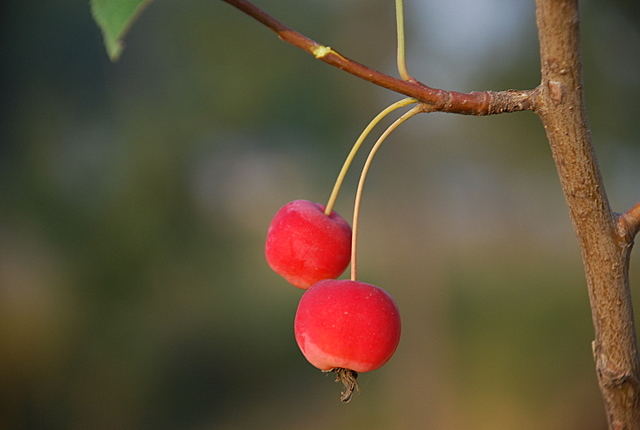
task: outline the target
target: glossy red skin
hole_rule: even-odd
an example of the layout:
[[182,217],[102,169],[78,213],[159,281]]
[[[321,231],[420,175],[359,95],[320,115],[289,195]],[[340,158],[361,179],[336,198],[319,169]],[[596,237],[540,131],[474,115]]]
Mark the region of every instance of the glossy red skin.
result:
[[296,200],[285,205],[275,215],[268,229],[265,247],[265,256],[270,267],[293,285],[302,289],[306,289],[320,280],[337,278],[344,272],[350,262],[351,244],[351,229],[348,223],[333,210],[329,216],[324,214],[325,206],[320,204],[304,200]]
[[303,354],[311,364],[322,370],[330,370],[336,368],[345,368],[360,372],[372,371],[381,367],[389,360],[395,351],[399,342],[401,330],[401,323],[398,309],[393,299],[382,289],[373,285],[357,281],[345,280],[326,280],[317,283],[307,290],[302,297],[296,313],[294,327],[295,339]]

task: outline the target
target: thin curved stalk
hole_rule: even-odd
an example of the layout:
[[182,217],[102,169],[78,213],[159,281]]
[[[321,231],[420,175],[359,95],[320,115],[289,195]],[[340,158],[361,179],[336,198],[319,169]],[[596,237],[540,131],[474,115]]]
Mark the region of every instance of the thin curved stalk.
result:
[[352,232],[351,276],[351,280],[357,280],[357,253],[358,243],[359,217],[362,197],[364,186],[372,161],[381,145],[392,132],[405,121],[419,113],[430,111],[423,105],[419,105],[406,112],[389,126],[378,139],[372,148],[366,160],[361,173],[356,193],[353,215]]

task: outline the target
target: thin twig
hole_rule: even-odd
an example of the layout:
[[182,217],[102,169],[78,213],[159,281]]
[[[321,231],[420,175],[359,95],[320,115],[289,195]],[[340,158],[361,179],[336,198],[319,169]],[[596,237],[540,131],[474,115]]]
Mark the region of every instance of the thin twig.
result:
[[627,241],[631,243],[640,230],[640,202],[639,202],[627,211],[619,216],[619,222],[620,226],[623,230],[623,235]]
[[316,42],[311,39],[288,27],[247,0],[223,0],[261,23],[275,32],[280,39],[305,51],[322,61],[367,81],[430,105],[433,111],[472,115],[489,115],[529,110],[533,110],[533,98],[538,90],[520,90],[490,91],[463,93],[432,88],[420,82],[403,80],[377,71],[350,59],[342,55],[333,49]]

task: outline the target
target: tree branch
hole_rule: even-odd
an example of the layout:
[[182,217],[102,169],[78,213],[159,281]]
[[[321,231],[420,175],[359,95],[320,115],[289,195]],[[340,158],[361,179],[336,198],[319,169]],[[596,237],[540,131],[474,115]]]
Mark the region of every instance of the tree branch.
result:
[[[593,351],[600,388],[604,399],[610,429],[640,429],[640,367],[629,284],[628,266],[633,236],[621,233],[617,219],[610,208],[597,164],[583,102],[579,33],[578,0],[536,0],[542,74],[542,81],[535,105],[535,111],[541,118],[549,141],[582,255],[589,292],[595,335]],[[637,215],[640,209],[635,207],[625,220]]]
[[619,219],[619,223],[622,230],[622,235],[626,236],[628,241],[631,243],[640,230],[640,202],[639,202],[626,212],[620,215]]
[[272,30],[284,41],[302,49],[321,61],[345,71],[355,76],[380,86],[416,99],[431,106],[434,111],[471,115],[489,115],[527,110],[533,110],[532,100],[537,90],[521,90],[491,91],[463,93],[432,88],[420,82],[413,80],[404,80],[379,72],[352,60],[340,54],[332,48],[322,45],[286,26],[247,0],[223,0],[261,23]]

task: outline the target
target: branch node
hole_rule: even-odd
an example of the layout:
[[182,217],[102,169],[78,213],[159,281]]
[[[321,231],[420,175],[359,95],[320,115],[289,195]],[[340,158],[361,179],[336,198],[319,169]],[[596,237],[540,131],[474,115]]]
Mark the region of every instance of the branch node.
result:
[[632,244],[635,236],[637,235],[640,230],[640,201],[626,212],[618,215],[618,226],[620,234],[629,244]]
[[619,389],[628,383],[634,382],[635,379],[632,373],[619,370],[608,369],[607,368],[603,369],[598,369],[598,373],[604,386],[611,388]]
[[549,95],[552,101],[556,106],[562,103],[564,96],[564,87],[562,83],[558,81],[552,80],[547,81],[547,86],[549,91]]
[[333,52],[335,52],[332,48],[327,46],[320,45],[314,48],[313,47],[312,53],[316,59],[320,59],[329,54]]

